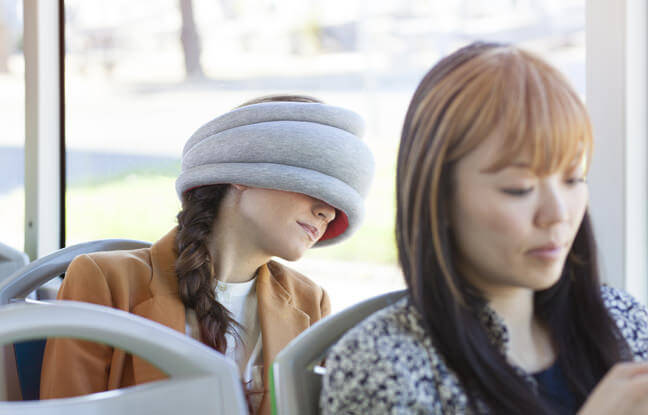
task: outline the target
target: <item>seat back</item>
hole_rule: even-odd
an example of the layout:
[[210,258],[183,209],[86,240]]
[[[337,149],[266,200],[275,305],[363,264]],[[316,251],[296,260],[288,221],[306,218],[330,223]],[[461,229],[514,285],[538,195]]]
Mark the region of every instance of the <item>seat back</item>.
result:
[[271,367],[270,382],[273,414],[288,415],[314,415],[319,413],[319,398],[321,390],[322,376],[325,372],[325,368],[320,365],[329,349],[340,339],[345,332],[376,311],[394,303],[406,295],[406,291],[402,290],[384,294],[364,301],[347,308],[318,322],[291,341],[276,357]]
[[[27,296],[39,287],[56,277],[64,273],[71,261],[78,255],[101,251],[123,250],[149,247],[151,243],[124,239],[106,239],[82,243],[64,248],[41,258],[17,270],[7,277],[0,280],[0,306],[12,302],[24,300]],[[40,339],[17,343],[13,347],[7,346],[0,349],[0,400],[34,400],[39,398],[40,372],[43,351],[45,346],[45,340]]]
[[71,261],[78,255],[101,251],[124,250],[150,247],[150,243],[141,241],[122,239],[106,239],[82,243],[61,249],[36,260],[0,281],[0,305],[7,304],[12,300],[24,298],[33,291],[53,278],[64,273]]
[[[29,262],[28,256],[23,252],[17,250],[7,245],[0,243],[0,281],[27,265]],[[15,381],[11,386],[12,395],[20,396],[20,390],[18,385]],[[3,356],[3,351],[0,347],[0,357]]]
[[191,338],[153,321],[119,310],[93,304],[68,301],[55,301],[46,303],[40,302],[11,304],[0,308],[0,345],[46,337],[67,337],[105,343],[142,357],[171,377],[170,381],[162,381],[119,390],[72,398],[24,402],[0,402],[0,415],[48,414],[60,413],[68,415],[85,413],[106,414],[133,412],[145,408],[146,412],[162,414],[193,413],[219,413],[237,415],[246,413],[247,408],[236,365],[220,353]]
[[25,266],[29,262],[29,258],[26,254],[11,247],[7,245],[0,243],[0,279],[10,275],[19,269]]
[[0,415],[85,415],[89,414],[98,415],[131,414],[135,413],[168,415],[187,414],[241,414],[232,410],[223,410],[213,409],[221,407],[219,400],[224,398],[221,393],[213,393],[220,385],[211,377],[204,378],[172,379],[161,382],[139,385],[134,387],[93,394],[76,398],[20,402],[8,402],[0,403]]
[[41,370],[46,340],[44,339],[33,340],[14,343],[13,348],[16,368],[19,384],[22,400],[38,400],[40,395],[40,380]]

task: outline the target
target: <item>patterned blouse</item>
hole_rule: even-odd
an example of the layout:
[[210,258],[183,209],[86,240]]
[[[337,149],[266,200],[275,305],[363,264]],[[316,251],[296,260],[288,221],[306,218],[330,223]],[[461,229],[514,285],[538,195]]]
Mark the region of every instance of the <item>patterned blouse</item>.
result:
[[[406,298],[374,314],[344,335],[332,349],[326,361],[327,373],[324,378],[320,404],[323,415],[412,414],[471,414],[466,393],[454,372],[446,365],[443,357],[435,349],[422,324],[421,316]],[[618,326],[633,352],[635,360],[648,360],[648,310],[628,294],[608,286],[603,286],[602,295],[605,305]],[[491,308],[486,307],[480,317],[487,330],[492,342],[505,354],[509,339],[507,330],[502,321]],[[515,369],[537,390],[537,383],[533,376],[519,368]],[[478,401],[478,410],[481,414],[490,412]]]

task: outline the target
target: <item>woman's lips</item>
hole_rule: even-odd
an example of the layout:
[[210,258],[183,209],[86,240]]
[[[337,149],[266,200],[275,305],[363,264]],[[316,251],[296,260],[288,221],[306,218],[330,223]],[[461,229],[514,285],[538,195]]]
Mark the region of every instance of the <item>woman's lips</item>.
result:
[[311,225],[305,223],[299,222],[297,222],[304,230],[308,236],[312,241],[317,241],[319,237],[319,232],[317,228]]
[[539,259],[548,260],[555,260],[561,257],[563,249],[562,245],[552,244],[541,246],[527,251],[527,254]]

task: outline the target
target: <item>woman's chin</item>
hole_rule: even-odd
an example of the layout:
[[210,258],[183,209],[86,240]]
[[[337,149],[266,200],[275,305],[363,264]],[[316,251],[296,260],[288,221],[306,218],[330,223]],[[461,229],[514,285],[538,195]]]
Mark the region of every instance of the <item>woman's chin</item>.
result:
[[273,256],[278,257],[287,261],[293,262],[298,260],[299,259],[304,255],[305,249],[299,249],[295,248],[297,249],[285,249],[275,253]]
[[535,284],[531,288],[535,291],[541,291],[546,290],[552,287],[557,284],[560,280],[560,274],[556,275],[546,276],[537,280]]

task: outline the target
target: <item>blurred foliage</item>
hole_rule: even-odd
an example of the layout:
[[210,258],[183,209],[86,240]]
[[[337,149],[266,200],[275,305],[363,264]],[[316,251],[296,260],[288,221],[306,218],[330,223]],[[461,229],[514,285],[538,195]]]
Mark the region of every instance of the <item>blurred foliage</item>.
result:
[[[135,172],[91,183],[87,182],[69,187],[66,195],[67,245],[89,240],[107,238],[130,238],[155,242],[176,224],[176,216],[181,206],[175,191],[175,175],[161,175],[148,172]],[[386,196],[385,193],[393,194],[393,180],[387,173],[378,178],[380,183],[375,183],[367,203],[365,220],[362,226],[352,237],[337,245],[313,249],[306,255],[312,258],[390,263],[395,262],[396,258],[393,230],[394,212],[393,196]]]

